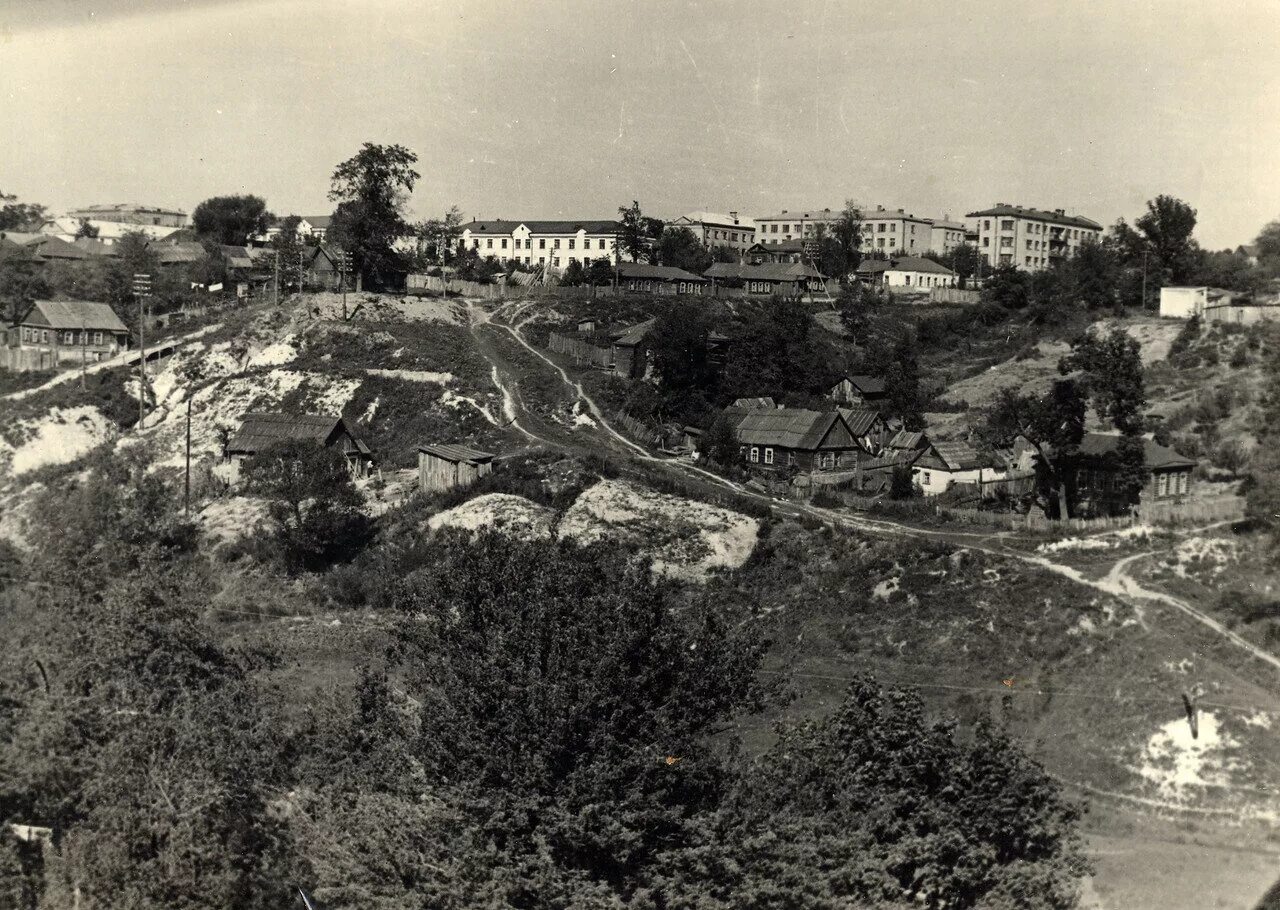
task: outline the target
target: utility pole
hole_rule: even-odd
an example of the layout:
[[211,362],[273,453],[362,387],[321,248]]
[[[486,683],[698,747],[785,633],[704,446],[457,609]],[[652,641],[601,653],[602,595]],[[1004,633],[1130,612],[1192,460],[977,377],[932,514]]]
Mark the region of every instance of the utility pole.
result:
[[1144,248],[1142,252],[1142,307],[1146,310],[1147,302],[1147,264],[1148,250]]
[[274,255],[274,302],[275,306],[279,307],[280,267],[280,255],[278,247]]
[[139,368],[139,426],[145,417],[146,373],[145,320],[146,302],[151,292],[151,275],[147,273],[134,273],[132,289],[139,308],[139,345],[140,349]]
[[194,390],[188,393],[186,412],[185,443],[185,468],[184,491],[184,514],[189,514],[190,498],[191,452],[191,406]]
[[338,261],[342,299],[342,316],[344,323],[347,319],[346,286],[346,275],[350,271],[351,263],[351,258],[350,253],[344,251],[338,254]]
[[82,315],[80,338],[82,356],[80,382],[82,391],[86,388],[86,375],[87,349],[87,340],[86,321]]

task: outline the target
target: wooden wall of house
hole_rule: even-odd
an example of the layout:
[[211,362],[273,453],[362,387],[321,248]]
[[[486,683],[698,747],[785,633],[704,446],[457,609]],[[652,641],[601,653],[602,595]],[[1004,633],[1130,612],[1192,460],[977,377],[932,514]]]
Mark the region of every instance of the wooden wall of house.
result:
[[476,465],[460,462],[455,463],[428,453],[419,452],[419,489],[424,492],[442,492],[455,488],[469,486],[492,471],[492,463],[487,462]]

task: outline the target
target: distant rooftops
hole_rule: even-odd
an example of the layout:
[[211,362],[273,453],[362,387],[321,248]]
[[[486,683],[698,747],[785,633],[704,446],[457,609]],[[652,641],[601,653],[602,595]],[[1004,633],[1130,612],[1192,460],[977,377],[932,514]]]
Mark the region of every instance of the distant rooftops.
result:
[[71,214],[80,216],[84,213],[94,213],[83,217],[94,217],[109,220],[111,215],[139,214],[158,214],[163,215],[186,216],[186,212],[180,209],[175,209],[131,203],[114,203],[85,206],[72,210]]
[[1041,210],[1033,208],[999,203],[988,209],[968,213],[967,217],[984,217],[988,216],[1001,217],[1009,216],[1101,231],[1103,226],[1083,216],[1067,215],[1063,209],[1050,210]]
[[727,214],[705,211],[697,211],[686,214],[672,223],[699,223],[717,226],[750,230],[754,230],[755,224],[753,219],[741,216],[734,211]]
[[789,220],[834,220],[839,217],[840,212],[829,208],[821,209],[797,210],[783,210],[779,213],[765,216],[757,216],[756,221]]
[[499,220],[473,221],[461,226],[461,230],[494,235],[501,234],[509,234],[522,225],[528,228],[531,233],[571,235],[581,230],[589,234],[616,234],[621,230],[621,224],[615,221],[603,220]]

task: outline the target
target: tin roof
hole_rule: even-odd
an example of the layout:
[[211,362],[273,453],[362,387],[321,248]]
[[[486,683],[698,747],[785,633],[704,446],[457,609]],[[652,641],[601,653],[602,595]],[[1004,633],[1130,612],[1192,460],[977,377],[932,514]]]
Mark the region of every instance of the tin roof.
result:
[[476,450],[466,446],[455,444],[442,443],[420,445],[418,451],[455,463],[464,462],[472,465],[476,465],[490,461],[494,458],[494,454]]
[[819,412],[803,409],[776,409],[770,411],[756,410],[746,413],[739,422],[736,431],[739,443],[758,445],[770,445],[795,449],[816,449],[834,424],[842,418],[837,411]]
[[[1197,464],[1195,460],[1182,455],[1173,449],[1159,444],[1153,440],[1144,438],[1144,461],[1147,469],[1154,469],[1180,467],[1193,467]],[[1090,433],[1085,434],[1080,443],[1078,451],[1083,456],[1101,456],[1110,454],[1116,451],[1122,438],[1119,434]]]
[[[241,426],[226,448],[228,452],[251,454],[282,441],[294,439],[310,440],[326,445],[339,429],[346,430],[345,422],[338,416],[250,412],[243,415]],[[368,447],[347,430],[347,432],[355,442],[355,448],[364,454],[369,454]]]
[[128,333],[128,329],[111,307],[105,303],[82,301],[36,301],[20,322],[29,324],[33,314],[39,314],[44,320],[43,324],[55,329],[81,329],[122,333]]
[[872,409],[852,409],[840,408],[839,411],[854,436],[862,436],[869,432],[876,424],[880,417],[879,411]]
[[673,266],[653,265],[645,263],[620,262],[617,267],[620,277],[626,278],[653,279],[665,281],[674,281],[705,282],[709,280]]

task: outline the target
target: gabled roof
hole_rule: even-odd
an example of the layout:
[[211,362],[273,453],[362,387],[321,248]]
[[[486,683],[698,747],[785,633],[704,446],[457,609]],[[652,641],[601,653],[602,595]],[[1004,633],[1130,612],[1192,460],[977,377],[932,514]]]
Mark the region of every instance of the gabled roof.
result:
[[294,439],[311,440],[323,445],[329,442],[339,429],[345,430],[355,441],[355,446],[362,454],[368,454],[368,448],[349,431],[340,416],[251,412],[243,415],[241,426],[227,447],[228,452],[252,454],[276,443]]
[[314,228],[326,229],[330,226],[332,219],[332,214],[324,215],[302,216],[302,220],[304,220]]
[[95,238],[80,237],[73,241],[74,245],[83,250],[91,256],[110,258],[118,258],[120,254],[120,249],[118,245],[105,243]]
[[1088,228],[1094,230],[1103,230],[1101,225],[1085,217],[1068,215],[1061,211],[1050,211],[1020,206],[1014,206],[1001,203],[988,209],[968,213],[966,217],[1003,216],[1016,217],[1053,223],[1067,226]]
[[862,436],[870,432],[881,419],[880,412],[874,409],[854,409],[840,408],[839,411],[854,436]]
[[623,278],[650,279],[666,281],[678,281],[705,282],[709,279],[691,273],[677,267],[628,262],[619,262],[617,267],[619,276]]
[[74,244],[53,235],[41,233],[7,231],[0,234],[4,239],[29,249],[37,259],[58,259],[81,260],[90,258],[90,254]]
[[935,456],[951,471],[971,470],[992,465],[992,460],[978,452],[966,441],[941,441],[932,443],[929,453]]
[[862,374],[855,374],[844,377],[854,388],[864,395],[883,395],[886,391],[886,384],[883,378]]
[[656,322],[656,318],[652,318],[627,329],[614,333],[612,337],[615,344],[622,346],[634,346],[640,343],[652,329]]
[[150,249],[156,254],[158,263],[162,265],[173,265],[201,261],[207,255],[203,245],[198,242],[187,241],[172,243],[167,242],[152,245]]
[[[82,301],[57,301],[37,300],[20,321],[20,324],[37,324],[56,329],[81,329],[125,333],[129,330],[111,307],[105,303]],[[32,323],[33,317],[39,321]]]
[[455,463],[466,463],[472,465],[476,465],[492,461],[494,454],[473,449],[466,446],[455,444],[426,444],[419,447],[418,451]]
[[732,403],[731,407],[746,410],[761,410],[766,409],[771,410],[776,409],[776,401],[771,397],[755,397],[751,398],[741,398],[737,399]]
[[763,263],[759,264],[737,263],[714,263],[704,274],[710,278],[736,278],[744,280],[770,281],[779,283],[801,281],[807,278],[822,278],[823,276],[816,270],[804,263]]
[[923,257],[904,256],[890,260],[889,271],[899,271],[943,274],[952,276],[956,274],[953,270],[939,263]]
[[[1147,469],[1155,469],[1181,467],[1193,467],[1197,464],[1195,460],[1182,455],[1173,449],[1159,444],[1153,440],[1144,438],[1144,461]],[[1110,434],[1090,432],[1085,434],[1080,443],[1078,450],[1081,455],[1095,457],[1107,455],[1116,451],[1122,438],[1119,434]]]
[[843,419],[837,411],[820,412],[803,409],[779,409],[770,411],[760,410],[750,411],[743,416],[735,430],[740,443],[754,445],[768,445],[801,450],[815,450],[835,423]]
[[892,268],[892,260],[884,259],[879,259],[863,258],[859,263],[855,270],[855,275],[875,275],[880,274]]
[[505,220],[492,220],[488,221],[473,221],[463,225],[459,229],[461,233],[469,230],[473,233],[477,233],[501,235],[510,235],[522,222]]
[[705,211],[695,211],[674,220],[675,224],[688,223],[699,223],[739,230],[754,230],[755,226],[753,219],[739,216],[736,223],[730,215],[721,213]]
[[878,205],[875,209],[861,211],[862,221],[869,221],[876,220],[913,221],[919,223],[931,223],[929,219],[913,215],[900,208],[896,209],[888,209]]
[[531,220],[523,221],[498,219],[486,221],[473,221],[461,226],[460,230],[464,232],[470,230],[473,234],[508,235],[523,224],[532,233],[572,235],[582,229],[586,234],[617,234],[621,229],[621,224],[615,221],[601,220]]
[[903,429],[896,432],[886,443],[886,448],[892,450],[922,450],[928,447],[929,443],[925,433],[920,431],[913,432]]

